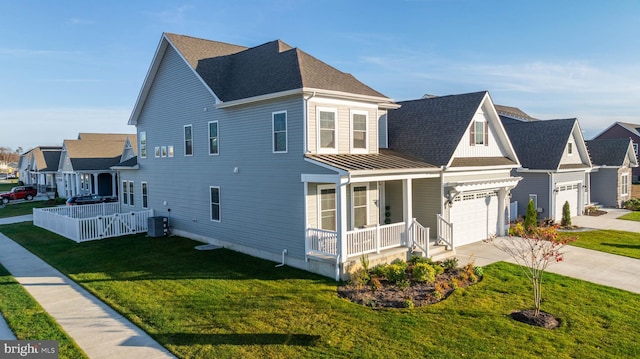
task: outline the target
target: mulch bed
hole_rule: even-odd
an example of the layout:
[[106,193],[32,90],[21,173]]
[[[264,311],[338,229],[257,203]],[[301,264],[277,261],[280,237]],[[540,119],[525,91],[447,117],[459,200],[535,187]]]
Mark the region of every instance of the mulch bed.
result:
[[338,287],[338,295],[351,301],[362,305],[374,308],[406,308],[410,306],[419,307],[436,303],[445,299],[457,288],[463,288],[474,284],[481,280],[474,276],[468,276],[463,268],[457,268],[438,275],[434,283],[429,284],[416,282],[411,282],[408,288],[401,288],[394,283],[384,280],[380,280],[381,288],[373,290],[371,286],[357,286],[349,284]]
[[535,316],[535,310],[522,310],[524,311],[514,312],[510,315],[513,319],[530,325],[537,326],[549,329],[554,329],[560,325],[560,320],[551,314],[541,311],[538,316]]

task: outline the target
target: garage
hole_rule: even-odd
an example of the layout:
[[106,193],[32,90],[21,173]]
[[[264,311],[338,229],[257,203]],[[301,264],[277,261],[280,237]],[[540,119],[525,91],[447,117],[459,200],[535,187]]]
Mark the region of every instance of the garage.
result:
[[558,184],[555,191],[556,193],[556,201],[555,220],[559,222],[562,218],[562,210],[565,202],[569,202],[572,217],[580,214],[579,205],[579,188],[581,187],[580,183],[574,183],[572,184]]
[[472,192],[460,194],[454,199],[452,207],[450,209],[450,222],[453,224],[454,242],[457,246],[471,243],[483,240],[498,232],[498,211],[499,211],[497,191],[483,191],[479,192]]

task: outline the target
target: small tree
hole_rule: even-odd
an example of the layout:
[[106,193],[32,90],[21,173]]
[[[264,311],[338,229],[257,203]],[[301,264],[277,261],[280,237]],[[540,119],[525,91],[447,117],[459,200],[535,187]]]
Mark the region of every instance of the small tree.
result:
[[526,215],[524,223],[524,229],[528,231],[531,230],[535,229],[537,226],[537,212],[533,199],[530,199],[528,203]]
[[552,262],[559,262],[563,260],[563,255],[562,248],[568,243],[576,240],[576,237],[564,237],[560,238],[555,227],[537,227],[526,231],[522,224],[518,224],[510,228],[509,237],[492,237],[486,241],[493,243],[500,250],[510,255],[521,268],[526,277],[531,281],[533,289],[535,316],[537,317],[540,313],[541,299],[541,290],[543,275],[548,265]]
[[565,201],[565,202],[562,209],[562,214],[561,225],[564,226],[571,226],[571,220],[570,205],[568,201]]

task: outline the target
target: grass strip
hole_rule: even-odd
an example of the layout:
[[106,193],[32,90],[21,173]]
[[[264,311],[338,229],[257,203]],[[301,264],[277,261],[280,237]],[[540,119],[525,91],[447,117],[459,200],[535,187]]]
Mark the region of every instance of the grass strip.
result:
[[569,244],[574,246],[634,258],[640,259],[640,233],[611,230],[596,230],[592,231],[587,231],[576,233],[569,233],[565,232],[560,234],[562,236],[569,236],[578,235],[578,240]]
[[88,358],[85,354],[56,322],[10,274],[1,264],[0,267],[0,311],[18,340],[57,340],[59,345],[59,358]]
[[289,267],[274,268],[276,263],[262,260],[224,249],[209,251],[193,250],[199,243],[179,237],[153,238],[138,235],[78,244],[27,224],[0,225],[0,230],[69,276],[138,325],[176,355],[183,358],[277,358],[281,357],[392,358],[450,358],[471,357],[494,358],[514,357],[523,358],[601,358],[640,357],[640,347],[636,335],[640,317],[632,315],[640,305],[640,295],[548,273],[544,278],[542,309],[561,318],[560,328],[548,330],[516,322],[509,317],[510,312],[533,307],[530,285],[517,266],[502,262],[485,267],[485,280],[474,286],[457,290],[443,302],[423,308],[395,310],[371,310],[336,296],[337,282]]

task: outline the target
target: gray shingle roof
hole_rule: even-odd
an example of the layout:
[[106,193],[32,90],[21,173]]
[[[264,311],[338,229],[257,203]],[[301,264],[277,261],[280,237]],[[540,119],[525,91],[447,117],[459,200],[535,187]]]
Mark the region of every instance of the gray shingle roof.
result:
[[437,169],[438,167],[407,155],[401,154],[391,150],[380,149],[379,153],[375,154],[307,154],[306,157],[323,163],[342,170],[351,172],[356,171],[379,170],[397,170],[414,169],[418,171],[421,169]]
[[438,166],[447,165],[452,157],[455,150],[487,92],[483,91],[474,93],[427,98],[417,100],[398,102],[402,107],[388,111],[388,126],[389,148],[406,153]]
[[577,120],[578,119],[562,119],[539,121],[512,123],[503,120],[503,124],[523,168],[536,169],[557,170],[569,139]]
[[355,79],[352,75],[340,71],[306,53],[279,40],[270,42],[251,48],[173,34],[165,34],[170,41],[202,78],[216,95],[224,102],[306,87],[378,97],[387,97]]
[[629,149],[631,139],[598,139],[594,140],[586,141],[586,143],[592,163],[599,166],[623,166]]

